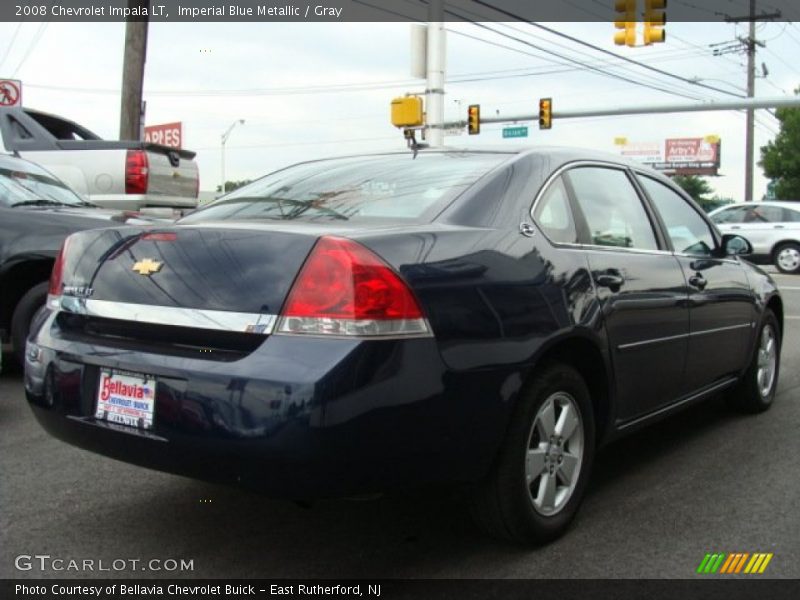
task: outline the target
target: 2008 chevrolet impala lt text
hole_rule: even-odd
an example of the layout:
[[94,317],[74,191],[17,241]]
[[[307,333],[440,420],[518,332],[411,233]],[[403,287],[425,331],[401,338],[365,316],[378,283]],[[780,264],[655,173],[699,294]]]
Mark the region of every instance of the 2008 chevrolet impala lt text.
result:
[[477,523],[493,534],[523,542],[544,542],[562,533],[575,515],[587,486],[596,449],[614,438],[700,400],[724,393],[735,408],[757,413],[770,407],[776,390],[783,321],[782,300],[770,277],[741,258],[753,249],[743,237],[721,234],[685,193],[655,171],[603,154],[557,147],[513,151],[439,150],[346,157],[298,164],[268,175],[165,227],[124,227],[78,232],[67,238],[53,270],[47,304],[34,321],[26,352],[25,390],[36,418],[51,434],[76,446],[146,467],[254,488],[285,498],[306,499],[374,492],[433,483],[465,485]]

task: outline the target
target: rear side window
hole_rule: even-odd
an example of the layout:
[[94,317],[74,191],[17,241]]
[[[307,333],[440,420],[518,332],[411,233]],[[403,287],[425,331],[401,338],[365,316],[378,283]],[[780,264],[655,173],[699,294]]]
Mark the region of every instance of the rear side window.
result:
[[758,206],[752,211],[756,217],[758,222],[775,223],[782,222],[784,218],[784,211],[782,208],[775,206]]
[[533,217],[537,224],[551,241],[558,243],[577,243],[577,234],[571,209],[569,204],[568,195],[563,181],[560,177],[548,186],[548,188],[539,200],[535,209]]
[[640,181],[655,205],[666,227],[675,252],[696,256],[711,256],[715,247],[715,241],[709,225],[683,197],[665,185],[647,177],[641,176]]
[[404,154],[333,159],[295,165],[268,175],[237,190],[185,218],[180,222],[189,223],[213,220],[248,220],[253,219],[319,221],[429,220],[489,171],[509,158],[509,154],[479,153],[420,153],[416,158],[409,152]]
[[641,201],[625,172],[617,169],[597,167],[580,167],[569,170],[568,175],[577,203],[586,221],[593,245],[653,250],[658,248],[652,225]]

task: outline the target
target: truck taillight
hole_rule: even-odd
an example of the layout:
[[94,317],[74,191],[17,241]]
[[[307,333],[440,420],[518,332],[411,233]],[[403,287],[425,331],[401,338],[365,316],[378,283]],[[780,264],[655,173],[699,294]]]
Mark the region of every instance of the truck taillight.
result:
[[126,154],[125,185],[125,194],[146,194],[148,185],[148,178],[149,168],[147,155],[144,150],[128,150]]
[[325,236],[318,241],[302,268],[289,294],[277,328],[278,333],[344,336],[356,336],[421,337],[430,335],[430,329],[417,300],[406,282],[390,267],[367,248],[349,239]]

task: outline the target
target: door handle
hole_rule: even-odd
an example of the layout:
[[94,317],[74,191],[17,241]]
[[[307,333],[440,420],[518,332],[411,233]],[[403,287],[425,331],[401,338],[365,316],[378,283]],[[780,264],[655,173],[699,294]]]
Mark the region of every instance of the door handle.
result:
[[699,290],[703,290],[707,284],[707,280],[703,276],[699,274],[695,274],[689,278],[689,283],[694,287],[698,288]]
[[784,226],[782,225],[776,225],[775,224],[774,229],[784,229]]
[[737,225],[733,225],[735,226],[731,226],[730,229],[734,230],[738,230],[742,228],[741,227]]
[[612,273],[602,273],[594,275],[595,282],[598,286],[607,287],[614,291],[622,286],[624,282],[624,279],[621,275]]

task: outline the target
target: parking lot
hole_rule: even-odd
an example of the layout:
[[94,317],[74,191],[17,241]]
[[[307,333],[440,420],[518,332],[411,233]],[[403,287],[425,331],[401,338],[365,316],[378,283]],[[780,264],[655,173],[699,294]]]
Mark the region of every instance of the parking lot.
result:
[[110,564],[117,559],[191,561],[191,571],[141,571],[140,562],[112,574],[128,576],[311,578],[531,578],[572,577],[691,578],[707,552],[774,552],[766,577],[800,577],[800,521],[795,513],[800,493],[800,454],[796,451],[800,416],[800,375],[795,367],[800,357],[800,277],[774,275],[784,292],[786,322],[778,397],[772,410],[754,417],[731,413],[721,400],[712,400],[612,445],[600,453],[588,496],[569,534],[549,546],[530,551],[489,540],[475,530],[457,495],[451,493],[395,495],[378,499],[327,501],[306,508],[240,491],[137,468],[70,447],[49,437],[35,422],[25,402],[20,373],[3,373],[0,383],[0,577],[102,577],[110,573],[41,570],[38,564],[22,572],[14,567],[18,555],[48,555],[68,561],[89,559]]

